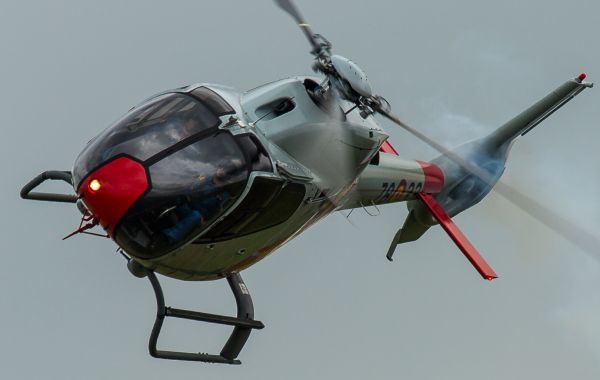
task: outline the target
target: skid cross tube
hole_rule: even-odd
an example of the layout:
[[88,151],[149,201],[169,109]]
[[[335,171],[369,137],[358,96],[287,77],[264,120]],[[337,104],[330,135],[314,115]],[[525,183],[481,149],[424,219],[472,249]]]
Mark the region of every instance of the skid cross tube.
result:
[[[252,329],[264,329],[263,323],[253,319],[254,315],[253,304],[250,294],[239,273],[233,273],[227,276],[227,280],[235,297],[237,306],[237,318],[188,310],[178,309],[165,306],[164,296],[159,282],[154,272],[147,270],[146,272],[155,294],[157,303],[157,316],[150,337],[148,346],[150,355],[156,358],[175,360],[207,362],[206,363],[240,364],[242,363],[236,359],[247,340]],[[214,323],[235,326],[231,335],[225,344],[219,355],[202,353],[194,353],[157,350],[157,343],[158,339],[165,317],[169,317]]]

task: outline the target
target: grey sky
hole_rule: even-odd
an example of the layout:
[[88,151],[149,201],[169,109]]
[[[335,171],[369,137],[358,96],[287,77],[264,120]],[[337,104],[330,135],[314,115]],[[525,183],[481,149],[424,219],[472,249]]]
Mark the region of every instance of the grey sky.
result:
[[[131,277],[111,241],[79,236],[63,242],[59,239],[76,228],[79,213],[71,206],[20,201],[18,191],[25,182],[45,169],[69,169],[85,142],[143,98],[162,90],[196,82],[222,83],[242,90],[289,75],[310,74],[309,47],[289,17],[267,0],[253,1],[0,1],[0,93],[3,173],[1,227],[4,246],[0,268],[0,364],[3,378],[20,379],[244,378],[445,379],[585,379],[600,375],[600,256],[590,257],[494,194],[456,220],[501,277],[490,284],[481,279],[438,227],[418,242],[399,248],[392,265],[384,259],[388,244],[407,213],[403,204],[385,207],[376,219],[359,210],[350,217],[355,228],[340,215],[334,215],[243,274],[255,301],[256,315],[268,327],[253,334],[241,356],[242,366],[234,367],[163,361],[148,357],[146,345],[156,306],[148,282]],[[389,100],[400,117],[450,146],[490,131],[581,70],[600,83],[597,16],[600,12],[598,1],[356,1],[296,0],[313,27],[333,42],[335,51],[357,61],[368,74],[374,88]],[[597,234],[600,229],[599,88],[585,92],[514,146],[504,181],[538,198],[544,204]],[[225,282],[181,283],[166,280],[165,290],[172,306],[195,308],[210,312],[234,313],[234,303]],[[169,321],[163,346],[217,352],[229,329]],[[401,156],[430,159],[435,152],[382,120]]]

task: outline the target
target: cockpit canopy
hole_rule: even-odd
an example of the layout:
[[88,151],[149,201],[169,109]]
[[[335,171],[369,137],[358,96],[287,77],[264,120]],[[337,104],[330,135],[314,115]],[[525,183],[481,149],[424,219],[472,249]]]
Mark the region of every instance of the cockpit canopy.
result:
[[[217,127],[221,124],[220,116],[234,113],[233,109],[217,94],[205,87],[201,87],[189,93],[170,93],[156,97],[135,108],[89,143],[76,160],[73,171],[74,183],[77,189],[82,181],[112,160],[125,156],[142,164],[148,178],[149,188],[127,211],[114,230],[113,238],[129,253],[142,258],[156,257],[171,251],[206,229],[236,201],[245,189],[251,171],[272,171],[271,163],[264,149],[253,134],[234,135]],[[120,184],[121,189],[126,189],[128,184]]]
[[79,183],[85,175],[108,160],[124,153],[140,161],[145,161],[162,152],[167,148],[192,137],[199,133],[214,130],[220,123],[219,116],[234,113],[233,109],[221,98],[215,93],[203,86],[191,92],[193,96],[183,93],[168,93],[151,99],[142,105],[132,109],[126,115],[93,139],[79,155],[73,173],[75,182]]

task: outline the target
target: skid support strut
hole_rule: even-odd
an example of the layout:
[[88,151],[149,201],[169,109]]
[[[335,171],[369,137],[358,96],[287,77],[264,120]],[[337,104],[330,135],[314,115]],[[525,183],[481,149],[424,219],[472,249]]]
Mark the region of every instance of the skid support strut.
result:
[[[149,340],[149,352],[151,356],[163,359],[204,362],[208,363],[241,364],[241,361],[236,359],[247,340],[252,329],[264,329],[263,323],[253,319],[254,313],[252,300],[248,290],[239,273],[233,273],[227,276],[227,280],[235,297],[237,306],[237,317],[226,316],[173,308],[165,306],[164,296],[159,282],[153,271],[146,272],[155,293],[157,304],[157,316]],[[235,326],[231,335],[218,355],[213,354],[170,351],[158,350],[156,346],[165,317],[171,317],[220,324]]]

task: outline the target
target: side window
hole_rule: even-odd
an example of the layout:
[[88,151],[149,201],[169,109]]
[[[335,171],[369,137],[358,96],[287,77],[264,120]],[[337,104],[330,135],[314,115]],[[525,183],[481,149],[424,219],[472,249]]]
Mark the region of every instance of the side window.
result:
[[272,172],[273,170],[271,162],[264,148],[253,135],[239,135],[235,137],[245,154],[252,171],[265,171]]
[[249,225],[241,231],[242,236],[248,234],[268,228],[282,223],[289,219],[297,209],[304,198],[305,194],[305,186],[300,184],[286,184],[268,206],[262,210],[258,216],[253,221],[251,225]]
[[305,186],[298,184],[286,184],[281,180],[258,177],[254,181],[250,191],[239,206],[221,222],[214,227],[205,235],[195,242],[202,243],[226,240],[246,235],[281,224],[290,218],[297,209],[305,196]]

